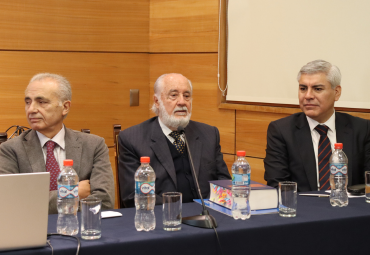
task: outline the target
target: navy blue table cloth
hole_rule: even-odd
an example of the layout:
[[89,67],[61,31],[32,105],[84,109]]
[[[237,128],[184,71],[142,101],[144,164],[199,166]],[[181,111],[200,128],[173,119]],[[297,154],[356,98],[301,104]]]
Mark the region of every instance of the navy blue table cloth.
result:
[[[307,197],[298,196],[297,216],[293,218],[282,218],[278,214],[262,215],[254,215],[248,220],[240,221],[209,209],[210,213],[216,218],[219,227],[217,229],[224,254],[304,254],[347,254],[368,253],[370,226],[370,204],[365,203],[365,198],[353,198],[349,200],[349,206],[342,208],[332,207],[329,202],[329,198]],[[158,254],[162,255],[169,254],[177,255],[214,254],[221,254],[217,242],[216,236],[213,229],[204,229],[183,225],[181,230],[176,232],[167,232],[162,229],[162,206],[156,206],[155,211],[157,225],[155,231],[145,232],[137,232],[134,226],[135,208],[115,210],[123,213],[122,217],[102,219],[102,239],[91,241],[81,240],[80,254],[123,254],[127,255],[134,254]],[[60,237],[51,237],[51,242],[54,248],[54,254],[76,254],[76,240]],[[4,254],[51,254],[51,249],[46,246],[41,248],[4,252]],[[183,217],[199,214],[201,210],[201,205],[193,203],[183,204]],[[49,215],[48,233],[56,233],[56,225],[57,215]]]

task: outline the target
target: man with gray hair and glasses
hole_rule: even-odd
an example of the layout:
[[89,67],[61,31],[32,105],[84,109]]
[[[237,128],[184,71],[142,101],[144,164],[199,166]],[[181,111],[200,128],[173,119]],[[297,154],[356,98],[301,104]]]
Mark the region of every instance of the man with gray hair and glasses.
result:
[[265,179],[270,186],[277,187],[279,181],[292,181],[297,182],[298,191],[313,191],[330,189],[330,181],[329,160],[335,143],[343,143],[343,150],[348,158],[348,185],[364,184],[364,171],[370,170],[370,121],[335,111],[334,104],[341,97],[341,74],[339,68],[323,60],[315,60],[302,67],[298,74],[297,79],[299,83],[298,92],[299,103],[302,112],[271,122],[268,128],[266,155],[264,160],[265,170]]
[[49,214],[57,213],[57,179],[65,159],[73,159],[73,166],[79,177],[78,192],[80,199],[93,196],[102,200],[102,207],[107,210],[114,207],[114,181],[107,147],[103,138],[90,134],[83,133],[66,128],[62,122],[70,111],[72,94],[71,87],[67,79],[59,75],[47,73],[39,73],[32,78],[25,91],[25,106],[26,116],[31,129],[24,132],[19,136],[0,145],[0,174],[7,174],[41,172],[50,171]]
[[[192,202],[194,198],[199,198],[197,192],[195,181],[192,173],[186,146],[190,147],[195,168],[203,198],[209,196],[210,189],[208,180],[231,179],[221,151],[219,133],[218,128],[190,120],[192,109],[192,83],[181,74],[171,73],[160,76],[154,84],[154,103],[152,109],[158,116],[120,132],[119,137],[119,173],[121,200],[121,204],[126,207],[134,207],[135,184],[134,175],[136,170],[140,165],[140,156],[150,156],[150,163],[156,174],[155,188],[156,198],[156,204],[162,204],[161,194],[165,192],[177,191],[182,193],[184,202]],[[183,127],[189,144],[185,144],[184,138],[177,131],[179,126]]]

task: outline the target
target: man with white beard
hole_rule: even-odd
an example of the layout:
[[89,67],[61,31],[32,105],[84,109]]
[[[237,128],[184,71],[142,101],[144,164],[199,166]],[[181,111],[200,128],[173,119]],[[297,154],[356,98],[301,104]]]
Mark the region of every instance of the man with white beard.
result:
[[[119,178],[120,184],[121,206],[128,207],[134,207],[135,184],[134,176],[135,172],[140,165],[140,156],[150,156],[150,163],[156,174],[155,188],[156,198],[156,204],[162,204],[162,193],[175,191],[183,193],[183,203],[190,202],[199,197],[193,176],[186,147],[188,145],[191,151],[195,170],[198,178],[201,191],[204,198],[208,197],[210,192],[209,181],[221,179],[231,179],[221,151],[219,133],[218,128],[190,120],[192,108],[192,83],[181,74],[171,73],[160,76],[154,84],[154,103],[151,110],[158,116],[120,132],[118,140],[119,144]],[[189,144],[185,144],[184,138],[177,131],[179,126],[183,127]]]

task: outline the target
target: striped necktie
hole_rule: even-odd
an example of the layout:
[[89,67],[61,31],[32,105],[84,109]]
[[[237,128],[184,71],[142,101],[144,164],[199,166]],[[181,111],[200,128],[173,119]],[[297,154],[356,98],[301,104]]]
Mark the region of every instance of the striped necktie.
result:
[[180,133],[178,131],[174,131],[169,134],[169,135],[175,139],[175,141],[173,143],[179,153],[183,154],[184,152],[185,145],[180,136]]
[[54,150],[56,143],[50,140],[46,143],[47,149],[46,167],[46,171],[49,172],[50,172],[50,186],[49,190],[51,191],[53,190],[57,190],[57,179],[60,172],[60,169],[58,164],[55,158],[54,154]]
[[329,128],[327,126],[323,125],[318,125],[314,128],[320,135],[319,145],[318,148],[318,160],[319,174],[320,190],[329,190],[330,188],[329,175],[330,177],[330,169],[329,160],[332,153],[330,142],[329,137],[328,139],[327,133]]

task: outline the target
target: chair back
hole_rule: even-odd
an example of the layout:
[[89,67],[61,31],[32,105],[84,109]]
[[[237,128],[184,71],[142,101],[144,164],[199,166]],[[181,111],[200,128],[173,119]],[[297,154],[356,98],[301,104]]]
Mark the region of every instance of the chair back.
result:
[[116,185],[115,186],[115,190],[116,204],[118,204],[118,208],[122,208],[120,196],[120,187],[118,170],[119,164],[119,152],[118,137],[119,133],[121,130],[121,125],[119,124],[113,124],[113,136],[115,152],[115,171],[113,172],[115,180]]
[[90,129],[81,129],[81,132],[85,133],[90,134]]
[[7,133],[5,132],[0,132],[0,144],[7,141]]

